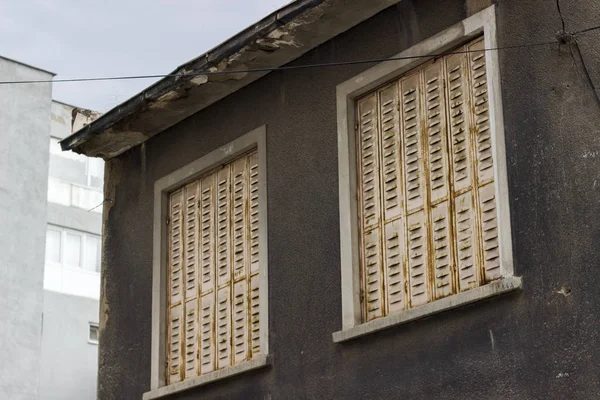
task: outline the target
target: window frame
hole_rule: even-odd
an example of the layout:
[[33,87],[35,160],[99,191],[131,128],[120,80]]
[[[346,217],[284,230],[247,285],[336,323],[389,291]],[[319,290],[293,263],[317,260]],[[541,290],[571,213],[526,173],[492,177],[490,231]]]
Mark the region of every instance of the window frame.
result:
[[410,56],[428,54],[437,55],[483,35],[485,49],[497,48],[495,6],[491,6],[453,26],[429,38],[394,56],[392,60],[380,63],[337,86],[338,163],[339,183],[340,238],[342,311],[342,330],[333,333],[333,342],[342,342],[390,327],[502,293],[520,288],[522,284],[520,277],[514,277],[509,206],[502,104],[498,56],[496,51],[486,52],[491,131],[498,216],[498,235],[502,278],[484,285],[406,310],[367,322],[362,322],[360,274],[358,203],[355,134],[355,104],[357,99],[390,81],[397,78],[427,62],[432,58],[410,58]]
[[[153,250],[153,267],[151,374],[150,391],[143,394],[143,400],[159,398],[225,378],[268,365],[270,361],[268,343],[268,286],[267,199],[266,126],[263,125],[171,173],[156,181],[154,187]],[[205,173],[229,162],[252,149],[257,149],[258,158],[259,212],[259,247],[260,259],[259,263],[260,329],[260,338],[261,354],[251,360],[203,375],[167,385],[165,373],[167,325],[167,289],[166,285],[168,268],[167,255],[167,223],[169,196],[170,192],[198,178]]]

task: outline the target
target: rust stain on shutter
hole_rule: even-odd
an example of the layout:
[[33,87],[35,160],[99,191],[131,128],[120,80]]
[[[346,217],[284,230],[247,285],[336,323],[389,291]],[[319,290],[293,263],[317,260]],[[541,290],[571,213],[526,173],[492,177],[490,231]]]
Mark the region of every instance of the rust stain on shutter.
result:
[[[361,300],[364,322],[467,290],[501,277],[497,216],[485,51],[461,54],[452,54],[429,62],[357,100],[356,115],[359,222],[360,226]],[[457,50],[482,50],[484,41],[479,37]]]
[[238,364],[260,354],[259,237],[258,153],[254,151],[246,154],[174,192],[169,196],[168,267],[169,272],[167,325],[167,382],[172,383]]

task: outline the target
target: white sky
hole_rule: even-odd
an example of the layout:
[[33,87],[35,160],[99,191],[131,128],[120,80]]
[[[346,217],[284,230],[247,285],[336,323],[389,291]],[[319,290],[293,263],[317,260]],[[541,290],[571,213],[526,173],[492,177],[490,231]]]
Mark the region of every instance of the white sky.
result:
[[[156,74],[168,73],[187,61],[200,55],[290,1],[285,0],[0,0],[0,55],[57,73],[56,79],[90,77]],[[77,106],[104,112],[134,95],[151,84],[154,80],[57,83],[53,84],[53,98]]]

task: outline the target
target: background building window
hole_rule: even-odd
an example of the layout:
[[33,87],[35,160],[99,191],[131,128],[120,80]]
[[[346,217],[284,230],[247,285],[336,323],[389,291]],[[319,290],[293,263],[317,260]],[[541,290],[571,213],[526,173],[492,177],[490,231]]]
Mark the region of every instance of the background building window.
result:
[[46,261],[50,263],[59,265],[70,268],[80,268],[86,271],[100,273],[101,257],[101,237],[96,235],[55,226],[48,226],[46,240]]
[[89,323],[89,331],[88,342],[94,344],[98,344],[99,340],[99,327],[97,323]]

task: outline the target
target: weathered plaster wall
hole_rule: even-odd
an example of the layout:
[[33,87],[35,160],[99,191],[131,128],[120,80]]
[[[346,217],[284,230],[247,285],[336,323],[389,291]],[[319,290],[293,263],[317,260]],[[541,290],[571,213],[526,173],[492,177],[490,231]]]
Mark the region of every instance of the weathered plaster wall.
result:
[[[507,50],[500,54],[516,274],[524,277],[524,291],[472,305],[342,344],[333,344],[330,334],[341,327],[335,86],[369,66],[299,70],[273,73],[147,142],[108,163],[105,215],[105,250],[103,268],[102,324],[99,399],[139,398],[150,386],[152,195],[154,181],[262,124],[267,124],[269,235],[270,346],[273,357],[273,367],[245,374],[173,397],[178,399],[397,398],[429,399],[550,398],[595,398],[600,391],[597,361],[600,356],[597,327],[600,323],[598,285],[600,190],[600,107],[580,65],[573,62],[569,48],[554,46]],[[310,52],[294,63],[303,64],[391,56],[457,22],[483,6],[480,0],[406,0]],[[497,6],[499,46],[551,40],[561,27],[554,0],[502,0]],[[598,2],[578,0],[563,3],[563,12],[570,31],[593,26],[600,9]],[[588,39],[587,44],[596,53],[599,46]]]
[[96,400],[98,344],[89,343],[89,322],[98,324],[98,300],[89,298],[45,290],[44,295],[44,306],[43,333],[41,351],[41,368],[38,400]]
[[[42,322],[43,276],[46,223],[46,205],[49,149],[48,133],[50,126],[51,84],[0,85],[0,320],[0,398],[15,400],[36,399],[38,384]],[[52,74],[0,57],[0,80],[47,80],[52,78]]]

